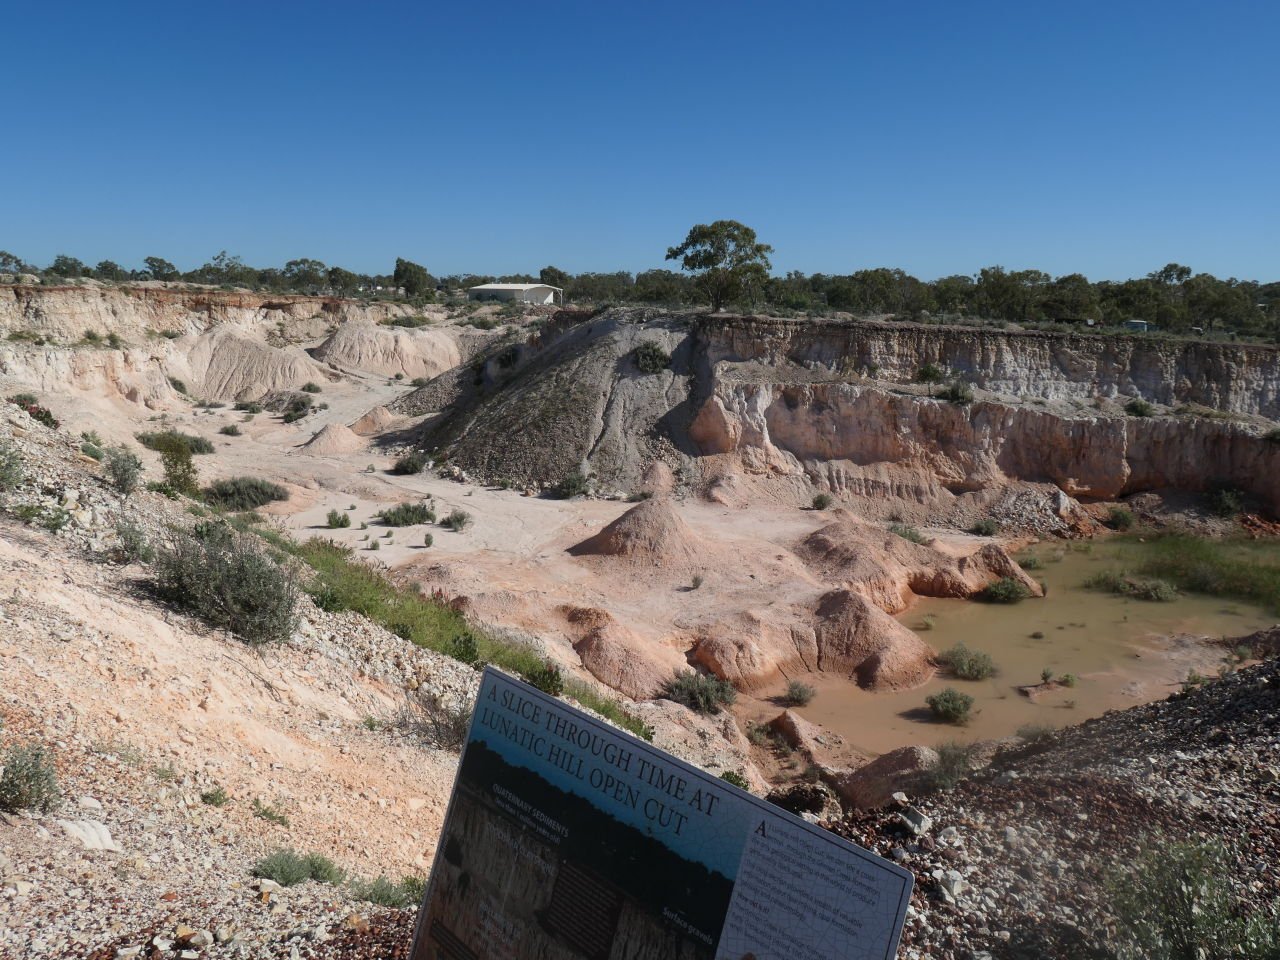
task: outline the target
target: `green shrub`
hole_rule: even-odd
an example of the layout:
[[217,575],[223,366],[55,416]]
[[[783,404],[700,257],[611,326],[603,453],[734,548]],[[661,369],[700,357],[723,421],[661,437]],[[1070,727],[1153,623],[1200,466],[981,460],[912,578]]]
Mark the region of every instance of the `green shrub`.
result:
[[574,471],[559,482],[553,489],[552,494],[559,499],[569,499],[579,496],[587,496],[590,492],[590,484],[588,478],[580,471]]
[[956,379],[937,395],[953,405],[968,405],[974,401],[974,392],[970,386]]
[[431,324],[432,320],[428,317],[424,315],[412,315],[408,316],[398,316],[386,319],[382,321],[383,325],[387,325],[408,328],[415,328]]
[[111,447],[106,450],[104,456],[105,472],[116,490],[123,494],[128,495],[137,489],[142,472],[142,464],[138,457],[123,447]]
[[220,434],[234,437],[241,436],[242,432],[239,426],[235,424],[228,424],[221,427],[219,431]]
[[935,748],[938,755],[938,762],[927,774],[928,787],[934,790],[946,791],[952,789],[972,773],[974,747],[970,744],[953,741],[940,744]]
[[1244,960],[1273,960],[1280,955],[1280,919],[1272,909],[1248,915],[1233,892],[1229,872],[1236,858],[1218,841],[1173,842],[1164,837],[1147,837],[1140,855],[1129,863],[1118,864],[1106,879],[1106,897],[1116,917],[1117,956],[1122,960],[1191,960],[1234,957]]
[[319,394],[321,391],[321,387],[314,382],[309,381],[300,388],[304,392],[312,394]]
[[1207,493],[1205,498],[1206,506],[1214,515],[1225,518],[1235,517],[1244,510],[1244,497],[1240,491],[1226,487],[1216,487]]
[[633,358],[638,370],[649,375],[659,373],[669,367],[671,359],[670,355],[657,344],[651,341],[647,341],[636,348],[633,352]]
[[1119,531],[1125,531],[1130,529],[1134,525],[1135,519],[1134,514],[1126,508],[1119,506],[1111,506],[1108,512],[1107,525]]
[[951,671],[953,675],[960,679],[975,681],[988,679],[996,674],[996,667],[989,654],[969,649],[964,643],[960,643],[939,654],[938,661]]
[[452,702],[420,689],[414,693],[408,695],[406,707],[396,718],[396,722],[410,734],[426,741],[437,748],[457,752],[465,745],[472,719],[474,704],[470,702]]
[[204,490],[204,498],[208,503],[226,510],[236,511],[253,510],[275,501],[288,500],[288,492],[284,487],[261,478],[243,476],[216,481]]
[[557,697],[564,692],[564,681],[560,667],[548,661],[524,672],[524,679],[531,685],[549,695]]
[[301,855],[289,847],[275,851],[257,862],[252,869],[253,876],[274,881],[282,886],[293,886],[309,880],[333,884],[341,883],[345,877],[344,872],[327,857],[314,853]]
[[432,547],[434,543],[434,535],[430,532],[424,533],[423,545],[426,549]]
[[784,699],[787,704],[793,706],[806,706],[816,697],[816,689],[811,685],[793,679],[788,681]]
[[290,820],[286,813],[278,807],[272,804],[265,804],[255,797],[252,802],[252,812],[254,816],[274,824],[287,827],[291,825]]
[[31,504],[25,504],[17,507],[14,511],[15,516],[27,524],[38,526],[55,533],[65,528],[71,522],[71,516],[69,512],[60,506],[46,506]]
[[892,523],[889,529],[893,534],[911,542],[922,545],[927,543],[928,539],[915,528],[911,526],[900,523]]
[[817,494],[813,497],[811,505],[813,510],[822,511],[830,507],[833,501],[833,496],[826,492]]
[[180,394],[184,396],[188,394],[188,389],[184,381],[178,378],[170,376],[167,379],[173,389]]
[[177,534],[158,553],[155,565],[155,585],[159,595],[181,609],[189,610],[212,625],[230,630],[252,645],[284,641],[292,634],[296,621],[297,589],[292,575],[274,562],[225,524],[217,524],[202,532],[201,536]]
[[949,687],[926,698],[926,702],[935,718],[942,722],[958,725],[964,725],[967,721],[974,701],[973,697]]
[[3,770],[0,774],[0,810],[11,813],[23,810],[33,810],[46,813],[55,807],[60,799],[60,791],[52,758],[43,746],[37,745],[15,745],[8,748],[3,755]]
[[732,771],[725,771],[720,774],[720,778],[726,782],[741,789],[749,791],[750,787],[749,781],[742,774]]
[[1016,559],[1018,564],[1023,570],[1038,570],[1043,568],[1044,564],[1041,558],[1038,555],[1031,554]]
[[228,803],[230,798],[225,789],[220,784],[212,789],[201,793],[200,798],[202,803],[209,806],[221,807]]
[[1021,581],[1011,577],[1002,577],[975,594],[975,598],[984,602],[1009,604],[1016,603],[1030,596],[1028,589]]
[[1130,400],[1124,405],[1124,409],[1127,414],[1134,417],[1146,418],[1154,415],[1155,409],[1151,403],[1139,398],[1135,398]]
[[480,657],[479,648],[475,636],[469,632],[462,632],[447,642],[442,652],[464,664],[473,665],[479,661]]
[[97,461],[102,461],[104,454],[102,449],[92,443],[84,442],[80,448],[81,453]]
[[455,532],[461,532],[471,525],[472,521],[472,517],[468,512],[458,509],[454,509],[442,522],[442,524]]
[[420,388],[425,386],[431,381],[425,377],[416,377],[410,382],[413,387]]
[[350,516],[344,512],[334,509],[328,512],[327,517],[327,526],[332,529],[346,528],[350,527],[351,521]]
[[926,363],[918,368],[916,376],[916,381],[921,383],[930,384],[941,383],[945,378],[945,374],[943,370],[933,363]]
[[1146,601],[1161,602],[1169,602],[1177,599],[1179,593],[1176,587],[1166,581],[1155,578],[1134,577],[1122,572],[1106,571],[1093,575],[1086,580],[1084,585],[1088,588],[1106,591]]
[[435,511],[425,503],[410,503],[406,502],[384,510],[377,515],[379,522],[386,526],[393,527],[402,527],[430,523],[436,520]]
[[973,524],[970,529],[970,533],[975,535],[988,537],[996,535],[999,531],[999,525],[994,519],[988,518],[984,518]]
[[196,466],[191,457],[191,451],[181,444],[173,444],[160,454],[160,466],[164,473],[164,484],[169,490],[187,497],[196,497],[200,492],[200,476],[196,471]]
[[415,475],[421,473],[427,465],[428,459],[424,453],[417,451],[413,451],[398,458],[392,467],[390,473],[398,475]]
[[112,552],[114,561],[122,564],[139,563],[149,563],[154,560],[155,552],[142,529],[127,521],[121,519],[115,527],[117,543]]
[[736,700],[736,691],[730,682],[717,677],[689,670],[677,672],[674,677],[665,682],[660,692],[661,697],[681,704],[699,713],[711,715],[719,713],[721,706],[732,705]]
[[260,403],[249,401],[237,401],[234,406],[235,410],[244,412],[250,415],[261,413],[263,409]]
[[16,449],[7,443],[0,441],[0,491],[6,491],[16,489],[23,482],[24,472],[21,458]]
[[419,903],[425,895],[425,881],[420,878],[409,876],[396,882],[381,875],[371,881],[361,881],[353,883],[350,888],[352,898],[388,908],[401,909]]
[[194,435],[172,430],[146,432],[138,434],[136,438],[144,447],[163,454],[167,450],[184,447],[190,455],[210,454],[214,452],[214,446],[208,439]]

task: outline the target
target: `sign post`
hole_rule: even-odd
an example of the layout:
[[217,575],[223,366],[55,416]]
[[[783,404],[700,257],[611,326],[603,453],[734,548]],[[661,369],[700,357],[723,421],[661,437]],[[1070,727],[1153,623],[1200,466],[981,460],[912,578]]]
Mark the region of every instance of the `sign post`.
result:
[[490,667],[485,671],[416,931],[411,960],[889,960],[896,952],[912,885],[911,873]]

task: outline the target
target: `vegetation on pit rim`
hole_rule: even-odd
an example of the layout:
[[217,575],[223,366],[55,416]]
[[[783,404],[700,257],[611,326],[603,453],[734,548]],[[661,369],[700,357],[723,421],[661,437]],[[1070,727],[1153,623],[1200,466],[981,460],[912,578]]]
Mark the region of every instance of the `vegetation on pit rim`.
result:
[[0,811],[12,813],[28,809],[43,812],[53,809],[60,802],[60,792],[52,759],[44,747],[37,745],[16,745],[8,748],[3,755],[3,769],[0,773]]
[[406,876],[397,881],[393,881],[381,875],[370,881],[355,881],[350,886],[350,893],[355,899],[390,908],[402,908],[419,903],[424,898],[426,887],[426,879],[415,876]]
[[309,880],[333,884],[340,883],[346,875],[331,859],[317,853],[299,854],[291,848],[281,848],[254,863],[251,873],[255,877],[271,880],[285,887],[293,886]]
[[173,606],[190,611],[212,625],[230,630],[251,645],[285,641],[292,634],[296,621],[297,588],[290,572],[267,556],[258,546],[222,522],[204,522],[193,528],[192,534],[177,533],[157,552],[154,568],[155,591]]
[[974,749],[972,744],[953,741],[940,744],[935,748],[938,755],[938,763],[926,775],[926,782],[929,788],[936,791],[944,791],[952,789],[972,773]]
[[1106,891],[1117,920],[1117,957],[1121,960],[1144,960],[1162,958],[1234,957],[1243,960],[1274,960],[1280,956],[1280,915],[1273,909],[1248,913],[1235,895],[1230,877],[1231,852],[1219,841],[1170,843],[1165,837],[1144,837],[1141,853],[1133,863],[1114,867],[1106,879]]
[[[437,599],[427,598],[415,589],[395,586],[377,571],[353,558],[352,550],[315,537],[300,545],[291,545],[291,551],[316,572],[307,589],[319,607],[331,611],[350,610],[360,613],[413,643],[453,657],[461,636],[470,638],[461,642],[475,662],[490,663],[523,678],[540,677],[548,667],[542,655],[533,647],[499,639],[472,627],[462,615]],[[643,739],[652,739],[652,731],[640,719],[627,712],[620,703],[575,678],[562,679],[562,693]]]
[[709,715],[719,713],[721,706],[732,705],[736,700],[736,690],[727,680],[690,670],[678,671],[674,676],[666,681],[660,691],[659,696],[681,704],[696,712]]

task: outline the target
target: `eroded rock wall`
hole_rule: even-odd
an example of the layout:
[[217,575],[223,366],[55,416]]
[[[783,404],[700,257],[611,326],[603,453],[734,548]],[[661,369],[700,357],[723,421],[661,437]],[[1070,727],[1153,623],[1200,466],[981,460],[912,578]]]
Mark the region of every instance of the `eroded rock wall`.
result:
[[910,382],[923,364],[931,363],[983,389],[1018,398],[1091,400],[1096,397],[1135,396],[1160,404],[1193,403],[1238,413],[1280,417],[1280,351],[1270,346],[1167,339],[1135,335],[1064,334],[887,322],[794,320],[773,318],[736,317],[703,320],[700,329],[709,363],[753,363],[771,367],[797,365],[843,376],[863,371],[883,380]]
[[721,380],[694,420],[691,435],[706,454],[738,454],[746,466],[783,473],[805,473],[836,488],[865,492],[869,477],[901,475],[926,475],[949,491],[975,490],[1012,480],[1049,481],[1073,496],[1109,499],[1142,490],[1172,488],[1198,492],[1222,483],[1253,493],[1275,509],[1280,506],[1280,446],[1261,437],[1249,426],[1216,419],[1062,415],[1030,407],[991,402],[957,405],[934,399],[896,394],[881,388],[849,383],[791,385]]

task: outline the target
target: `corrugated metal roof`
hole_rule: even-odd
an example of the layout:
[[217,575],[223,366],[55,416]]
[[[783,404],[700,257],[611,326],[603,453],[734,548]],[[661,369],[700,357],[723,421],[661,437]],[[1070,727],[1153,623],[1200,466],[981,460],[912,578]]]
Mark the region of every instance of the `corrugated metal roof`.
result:
[[490,283],[468,288],[470,290],[502,290],[525,291],[533,289],[541,288],[561,291],[561,288],[555,287],[547,284],[537,283],[522,284],[518,283]]

